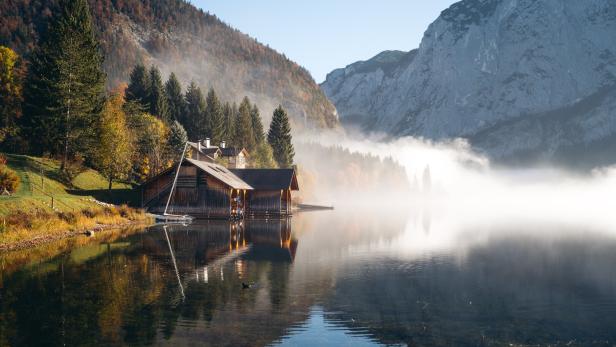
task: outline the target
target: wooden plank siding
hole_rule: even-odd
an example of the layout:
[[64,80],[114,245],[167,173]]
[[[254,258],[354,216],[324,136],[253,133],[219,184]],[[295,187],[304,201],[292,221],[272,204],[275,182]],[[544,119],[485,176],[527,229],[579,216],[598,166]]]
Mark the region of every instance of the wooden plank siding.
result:
[[290,215],[291,213],[290,196],[290,192],[289,188],[284,190],[256,190],[248,192],[247,207],[247,215],[254,217],[266,217],[270,216],[272,217]]
[[[175,190],[169,206],[168,213],[175,214],[187,214],[198,218],[219,219],[227,219],[234,218],[239,212],[238,208],[243,208],[245,194],[240,189],[234,194],[232,189],[215,178],[193,166],[184,164],[180,169]],[[174,171],[170,171],[157,177],[143,186],[143,207],[147,207],[152,213],[163,213],[173,178]],[[165,191],[162,187],[168,187]],[[238,199],[232,202],[232,198]]]
[[[180,167],[176,186],[167,212],[172,214],[189,215],[197,218],[216,219],[233,219],[246,217],[261,218],[282,218],[292,214],[292,190],[299,190],[294,170],[288,169],[275,170],[271,169],[242,169],[230,171],[216,164],[200,162],[188,159]],[[153,213],[163,213],[169,194],[175,173],[175,169],[169,169],[148,181],[142,185],[142,206]]]

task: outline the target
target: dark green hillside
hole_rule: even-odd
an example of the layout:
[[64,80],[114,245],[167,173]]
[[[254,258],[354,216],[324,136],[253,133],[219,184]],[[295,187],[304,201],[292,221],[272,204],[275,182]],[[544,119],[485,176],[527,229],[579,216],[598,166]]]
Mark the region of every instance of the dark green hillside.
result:
[[[105,56],[104,68],[108,75],[108,86],[112,87],[127,80],[131,68],[138,62],[153,63],[159,66],[165,75],[174,70],[185,86],[192,79],[205,88],[214,87],[224,100],[238,100],[247,95],[258,103],[264,115],[268,115],[280,103],[287,109],[295,125],[322,128],[333,128],[338,126],[338,120],[334,108],[305,69],[274,50],[263,45],[219,20],[216,16],[203,12],[184,0],[88,0]],[[49,20],[57,12],[58,0],[10,0],[0,2],[0,44],[13,48],[21,55],[27,57],[44,34]]]

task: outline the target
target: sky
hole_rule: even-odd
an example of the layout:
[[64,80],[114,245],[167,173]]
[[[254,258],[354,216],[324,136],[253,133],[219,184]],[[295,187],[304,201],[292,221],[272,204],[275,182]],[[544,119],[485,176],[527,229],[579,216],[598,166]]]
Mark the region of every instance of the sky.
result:
[[228,24],[251,36],[275,49],[309,70],[317,82],[321,83],[329,72],[357,61],[368,59],[385,50],[399,50],[408,51],[418,47],[422,37],[429,24],[437,18],[440,12],[456,1],[452,0],[382,0],[378,1],[358,0],[314,0],[304,1],[280,0],[192,0],[193,4],[215,15]]

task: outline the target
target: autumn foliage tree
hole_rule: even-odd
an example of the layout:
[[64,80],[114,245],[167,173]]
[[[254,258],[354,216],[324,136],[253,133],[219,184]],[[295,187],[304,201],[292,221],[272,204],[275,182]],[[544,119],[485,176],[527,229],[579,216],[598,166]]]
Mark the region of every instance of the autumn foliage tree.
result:
[[8,136],[15,136],[17,129],[17,121],[21,114],[22,91],[23,65],[18,55],[12,49],[0,45],[0,143]]
[[124,99],[123,95],[119,94],[113,94],[108,98],[98,123],[98,131],[99,135],[97,149],[93,154],[93,159],[94,165],[100,172],[104,176],[108,179],[108,189],[111,190],[113,181],[117,179],[127,179],[131,171],[133,150],[133,142],[128,129],[126,115],[123,109]]

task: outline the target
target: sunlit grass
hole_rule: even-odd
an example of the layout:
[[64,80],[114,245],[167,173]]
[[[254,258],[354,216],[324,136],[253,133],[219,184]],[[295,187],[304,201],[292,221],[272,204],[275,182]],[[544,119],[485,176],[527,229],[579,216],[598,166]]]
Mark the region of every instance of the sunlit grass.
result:
[[13,196],[0,196],[0,248],[20,241],[54,237],[63,234],[88,230],[103,225],[120,225],[136,221],[145,221],[149,218],[141,211],[124,206],[116,207],[103,204],[96,200],[96,196],[104,196],[113,200],[128,201],[132,192],[128,184],[114,182],[112,191],[107,192],[108,182],[102,175],[91,169],[85,169],[68,182],[60,172],[60,165],[58,161],[51,159],[9,154],[7,158],[7,166],[18,174],[22,183]]
[[149,218],[144,212],[124,206],[118,207],[101,207],[84,209],[78,212],[56,212],[50,213],[43,210],[39,210],[32,212],[27,212],[15,211],[7,216],[4,216],[0,222],[0,248],[5,247],[11,244],[25,240],[33,240],[39,238],[47,238],[52,239],[56,236],[60,236],[72,232],[80,232],[104,226],[118,226],[127,224],[133,222],[148,222]]

